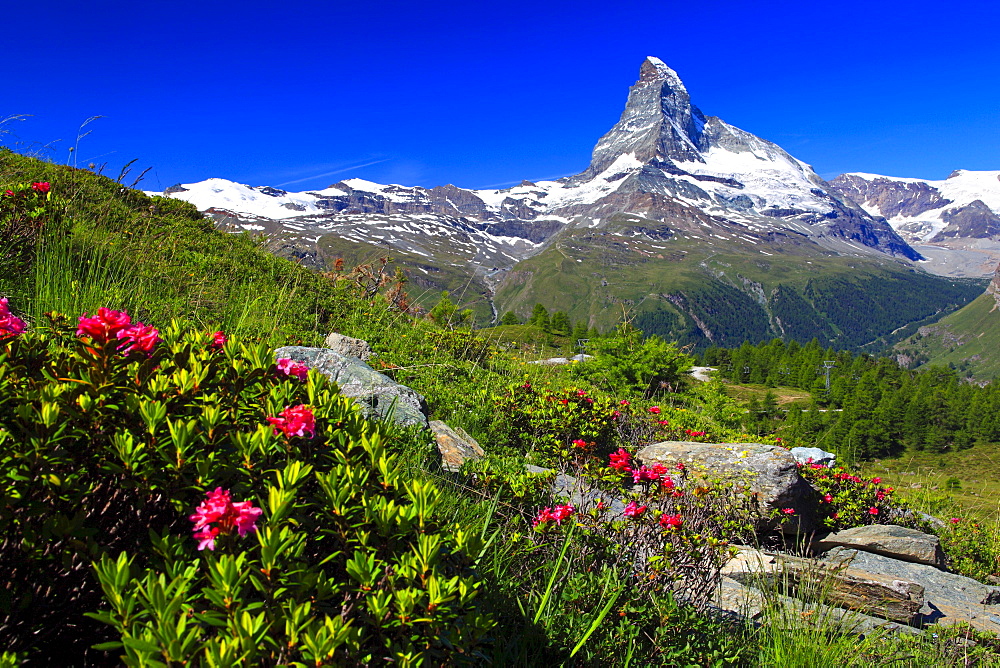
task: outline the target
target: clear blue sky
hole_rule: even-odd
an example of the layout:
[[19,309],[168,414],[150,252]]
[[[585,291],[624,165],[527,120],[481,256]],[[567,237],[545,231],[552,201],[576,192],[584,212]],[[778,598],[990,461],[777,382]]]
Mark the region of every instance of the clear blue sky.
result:
[[6,144],[22,150],[47,146],[50,159],[66,163],[82,122],[98,114],[78,148],[78,164],[109,162],[109,171],[134,158],[139,168],[152,167],[143,187],[150,190],[216,176],[256,185],[284,185],[289,190],[315,189],[348,177],[424,186],[452,183],[465,187],[488,187],[582,172],[596,140],[616,122],[645,55],[657,55],[679,73],[701,110],[779,144],[827,178],[849,170],[938,179],[957,169],[1000,169],[1000,6],[995,2],[689,2],[436,2],[200,1],[144,2],[53,0],[45,3],[5,3],[0,34],[0,117],[31,113],[29,120],[7,124]]

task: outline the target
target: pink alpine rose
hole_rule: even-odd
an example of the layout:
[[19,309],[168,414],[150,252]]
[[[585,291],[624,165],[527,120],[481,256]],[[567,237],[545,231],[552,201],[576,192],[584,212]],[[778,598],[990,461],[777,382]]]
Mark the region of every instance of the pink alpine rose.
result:
[[267,417],[268,422],[273,425],[275,434],[282,433],[289,438],[293,436],[305,437],[307,433],[309,438],[315,437],[315,418],[311,409],[302,404],[287,408],[280,413],[278,417]]

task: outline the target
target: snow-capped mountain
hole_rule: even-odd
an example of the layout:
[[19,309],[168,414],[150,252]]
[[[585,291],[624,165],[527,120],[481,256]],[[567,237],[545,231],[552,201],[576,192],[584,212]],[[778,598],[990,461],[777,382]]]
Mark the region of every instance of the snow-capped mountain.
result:
[[615,215],[628,214],[644,221],[637,232],[657,240],[680,234],[688,238],[722,239],[749,245],[817,244],[824,250],[846,255],[881,253],[913,259],[920,258],[880,216],[874,216],[830,188],[811,168],[776,145],[699,111],[676,73],[657,58],[649,57],[641,64],[639,80],[631,87],[626,107],[618,123],[597,142],[589,168],[576,176],[496,190],[468,190],[449,185],[430,188],[383,185],[357,179],[342,181],[322,190],[295,193],[268,187],[252,187],[218,179],[170,187],[162,194],[188,201],[238,229],[276,232],[309,243],[331,234],[350,241],[386,246],[428,258],[435,256],[443,243],[450,252],[450,264],[470,263],[487,268],[508,265],[537,252],[555,235],[566,229],[605,228]]
[[893,177],[862,173],[850,173],[835,177],[829,185],[842,195],[854,200],[873,216],[883,216],[904,238],[919,242],[941,242],[957,239],[1000,239],[1000,171],[979,171],[957,170],[946,179],[938,181]]

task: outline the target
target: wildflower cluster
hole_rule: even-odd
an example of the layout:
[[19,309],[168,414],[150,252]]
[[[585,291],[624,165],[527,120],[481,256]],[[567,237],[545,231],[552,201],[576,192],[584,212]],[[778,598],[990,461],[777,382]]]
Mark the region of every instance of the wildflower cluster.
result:
[[289,377],[294,377],[303,382],[307,379],[309,367],[303,364],[295,362],[289,358],[281,358],[276,361],[276,366],[280,372]]
[[841,466],[830,467],[810,461],[799,465],[799,473],[816,488],[820,495],[820,511],[824,524],[833,530],[861,525],[903,521],[906,509],[904,502],[895,496],[893,487],[882,485],[880,477],[866,478]]
[[544,527],[547,523],[552,522],[559,524],[573,515],[575,511],[575,507],[571,504],[555,505],[554,508],[546,507],[542,509],[532,523],[533,528]]
[[88,339],[94,344],[102,346],[115,341],[122,341],[121,345],[117,346],[117,350],[126,353],[137,351],[149,354],[160,340],[159,330],[140,322],[132,323],[129,315],[124,311],[115,311],[101,306],[94,316],[89,317],[85,314],[79,318],[79,325],[76,333],[78,337]]
[[315,417],[311,409],[302,404],[292,407],[287,407],[276,417],[267,417],[267,421],[274,427],[274,435],[281,433],[287,438],[296,437],[306,437],[311,438],[315,437]]
[[262,513],[262,509],[254,507],[251,501],[232,502],[229,491],[218,487],[210,493],[189,518],[194,524],[193,530],[195,539],[198,540],[198,550],[214,550],[216,538],[222,535],[229,535],[235,530],[241,537],[256,530],[256,522]]

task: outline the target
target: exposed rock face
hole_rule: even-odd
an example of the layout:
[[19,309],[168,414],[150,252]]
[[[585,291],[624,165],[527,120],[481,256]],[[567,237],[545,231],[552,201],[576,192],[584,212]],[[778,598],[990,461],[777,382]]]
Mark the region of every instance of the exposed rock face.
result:
[[813,544],[814,550],[824,552],[836,547],[854,548],[906,561],[930,565],[940,568],[945,567],[945,558],[938,537],[915,530],[893,525],[867,525],[848,529],[829,535]]
[[948,625],[965,622],[977,629],[1000,634],[1000,588],[985,585],[967,577],[944,572],[933,566],[906,562],[884,556],[857,550],[837,547],[828,552],[823,560],[831,565],[842,566],[846,564],[852,569],[918,583],[924,588],[925,605],[921,610],[921,622]]
[[808,532],[815,528],[815,491],[799,474],[795,459],[787,449],[763,444],[743,443],[729,443],[717,444],[690,442],[667,441],[646,446],[635,455],[642,463],[648,465],[660,463],[670,466],[681,463],[697,471],[702,471],[709,476],[717,476],[746,484],[757,500],[762,519],[788,508],[795,510],[795,520],[785,525],[789,529]]
[[400,384],[377,372],[357,358],[345,356],[330,349],[289,346],[275,350],[276,358],[287,358],[317,370],[338,384],[342,395],[354,398],[366,415],[381,419],[390,419],[403,426],[417,425],[427,427],[426,405],[423,397],[410,388]]
[[434,435],[442,461],[442,468],[450,472],[457,472],[466,461],[481,459],[485,453],[479,443],[460,428],[453,429],[443,422],[434,420],[429,422],[428,426]]
[[861,205],[869,214],[886,217],[893,228],[912,241],[935,242],[980,239],[1000,239],[1000,172],[957,170],[944,180],[934,181],[857,173],[838,176],[829,183],[831,189]]
[[325,347],[345,356],[354,357],[366,362],[370,359],[372,352],[370,345],[364,340],[348,337],[338,333],[333,332],[325,339],[324,344]]

